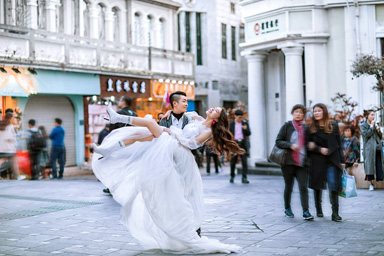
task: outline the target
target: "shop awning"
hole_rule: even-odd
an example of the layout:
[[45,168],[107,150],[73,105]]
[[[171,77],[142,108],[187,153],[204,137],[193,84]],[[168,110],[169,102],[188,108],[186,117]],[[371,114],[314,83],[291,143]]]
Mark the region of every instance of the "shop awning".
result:
[[34,82],[33,75],[24,68],[17,68],[19,69],[8,67],[2,67],[0,73],[0,96],[28,97],[31,94],[37,93],[34,86]]
[[100,95],[100,80],[99,75],[94,74],[71,72],[66,72],[47,70],[36,70],[37,74],[35,77],[35,88],[37,93],[48,94],[56,94],[79,95]]

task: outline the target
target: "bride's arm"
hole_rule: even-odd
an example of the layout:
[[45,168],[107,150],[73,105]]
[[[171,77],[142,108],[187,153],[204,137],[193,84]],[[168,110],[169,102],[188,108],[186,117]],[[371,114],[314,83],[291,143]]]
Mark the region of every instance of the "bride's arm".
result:
[[195,120],[201,122],[205,120],[205,118],[204,118],[199,115],[194,111],[190,111],[192,112],[186,112],[185,115],[190,119]]
[[210,130],[209,131],[205,131],[198,135],[195,139],[198,144],[202,144],[203,143],[210,138],[212,134]]

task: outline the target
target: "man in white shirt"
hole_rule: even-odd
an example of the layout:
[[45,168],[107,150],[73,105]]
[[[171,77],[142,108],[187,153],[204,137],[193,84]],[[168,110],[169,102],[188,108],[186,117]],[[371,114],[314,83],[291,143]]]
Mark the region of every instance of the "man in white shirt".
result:
[[183,114],[187,111],[188,103],[186,93],[181,91],[175,91],[177,92],[173,92],[170,96],[170,101],[172,109],[171,116],[170,118],[166,118],[160,121],[158,125],[163,126],[169,128],[173,125],[181,129],[183,129],[188,122],[188,118]]

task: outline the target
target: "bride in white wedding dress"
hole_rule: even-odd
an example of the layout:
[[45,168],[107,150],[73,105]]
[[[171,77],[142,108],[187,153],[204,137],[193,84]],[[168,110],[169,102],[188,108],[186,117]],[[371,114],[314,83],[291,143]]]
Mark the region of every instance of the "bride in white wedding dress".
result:
[[169,129],[159,126],[154,120],[120,115],[113,111],[110,104],[108,108],[111,123],[121,122],[131,124],[135,126],[117,129],[107,136],[99,147],[94,144],[94,155],[92,163],[93,170],[98,179],[109,188],[115,200],[123,206],[121,221],[145,249],[160,249],[167,253],[185,254],[229,253],[239,251],[240,246],[224,244],[217,240],[199,236],[196,232],[202,224],[204,216],[204,208],[202,182],[199,170],[190,149],[195,149],[201,146],[212,136],[212,146],[214,151],[220,154],[224,152],[230,153],[242,151],[232,139],[232,135],[228,130],[228,121],[226,111],[222,108],[213,108],[208,110],[206,119],[192,113],[187,113],[190,123],[182,130],[173,126]]

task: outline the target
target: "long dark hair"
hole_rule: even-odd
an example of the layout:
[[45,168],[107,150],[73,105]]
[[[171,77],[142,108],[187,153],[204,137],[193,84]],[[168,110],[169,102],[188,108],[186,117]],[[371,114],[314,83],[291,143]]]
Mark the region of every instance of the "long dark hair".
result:
[[38,130],[40,130],[43,136],[46,137],[48,136],[46,130],[44,126],[40,126],[39,125]]
[[0,124],[0,130],[5,130],[6,127],[10,124],[11,124],[12,115],[10,115],[6,114],[4,118],[5,119],[1,121]]
[[[322,120],[324,121],[324,132],[328,133],[332,133],[333,128],[332,125],[331,118],[330,120],[328,110],[325,104],[320,103],[313,105],[313,112],[316,107],[323,109],[323,116]],[[314,114],[312,117],[312,121],[309,127],[310,132],[312,133],[316,133],[317,131],[317,127],[319,127],[319,121],[315,119]]]
[[223,107],[220,115],[217,121],[212,126],[212,140],[211,145],[213,153],[220,155],[224,153],[231,154],[244,154],[245,150],[239,147],[237,143],[234,141],[232,133],[229,130],[229,125],[227,113]]

